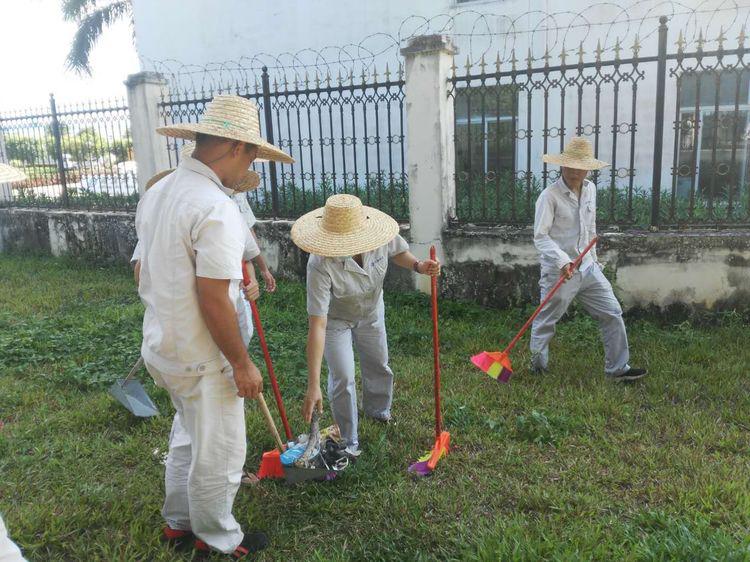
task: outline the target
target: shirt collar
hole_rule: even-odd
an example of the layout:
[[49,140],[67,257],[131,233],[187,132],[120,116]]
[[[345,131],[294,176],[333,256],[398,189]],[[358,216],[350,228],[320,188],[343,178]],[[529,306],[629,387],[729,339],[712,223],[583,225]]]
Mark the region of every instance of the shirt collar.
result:
[[[567,185],[561,175],[556,183],[561,191],[567,196],[572,199],[578,201],[579,198],[576,195]],[[580,199],[583,200],[586,195],[587,195],[588,187],[592,183],[588,180],[584,179],[582,184],[581,195]]]
[[202,162],[194,158],[185,155],[180,161],[178,167],[190,170],[199,174],[209,179],[217,185],[226,195],[231,196],[235,193],[232,189],[225,187],[215,172],[208,166]]

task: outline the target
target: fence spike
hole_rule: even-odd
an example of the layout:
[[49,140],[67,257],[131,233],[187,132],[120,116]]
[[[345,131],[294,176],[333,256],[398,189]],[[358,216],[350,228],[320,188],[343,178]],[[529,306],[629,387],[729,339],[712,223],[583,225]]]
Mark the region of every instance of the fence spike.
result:
[[385,80],[386,82],[390,82],[390,74],[389,65],[386,61],[385,73],[384,74]]
[[403,80],[403,64],[400,62],[399,61],[398,76],[399,81]]
[[499,53],[499,51],[498,50],[495,63],[496,73],[499,73],[500,71],[501,61]]
[[364,85],[366,84],[366,77],[367,75],[365,70],[363,66],[361,76],[363,86]]
[[354,85],[354,75],[353,70],[350,70],[349,79],[351,87],[352,86]]
[[633,54],[633,58],[637,58],[641,47],[639,37],[639,36],[636,32],[634,43],[632,47]]
[[342,81],[341,70],[339,69],[338,68],[337,81],[339,87],[342,86]]
[[603,50],[601,44],[601,40],[597,40],[597,46],[595,50],[596,58],[596,62],[601,62],[601,56],[603,52]]
[[619,37],[616,37],[616,40],[614,48],[615,58],[616,62],[620,60],[620,52],[622,48],[621,46]]
[[277,77],[275,74],[273,84],[275,92],[276,90],[277,92],[279,88],[278,87]]
[[563,42],[561,53],[559,56],[561,62],[561,66],[565,67],[566,65],[567,52],[566,51],[565,45]]
[[726,38],[725,35],[724,31],[723,26],[721,26],[717,40],[718,44],[718,50],[721,51],[723,50],[723,45]]
[[284,85],[284,89],[288,92],[289,88],[289,84],[287,76],[285,72],[283,76]]
[[[378,79],[378,74],[377,69],[375,65],[373,65],[373,82],[376,83],[377,83]],[[340,79],[339,82],[340,84]],[[339,75],[340,77],[340,74]]]
[[452,64],[451,66],[452,78],[456,78],[456,71],[457,69],[455,56],[452,56]]
[[698,39],[696,43],[696,49],[698,52],[702,52],[705,41],[703,35],[702,29],[699,29],[699,35]]
[[306,69],[305,74],[305,89],[308,90],[309,90],[309,73]]
[[580,66],[584,63],[583,56],[586,53],[583,49],[583,42],[581,41],[579,45],[579,48],[577,53],[578,55],[578,62]]
[[746,38],[745,24],[743,26],[737,39],[738,39],[738,48],[740,49],[744,49],[744,45]]
[[686,43],[683,34],[682,30],[680,30],[678,38],[676,44],[678,48],[678,53],[681,54],[684,50],[684,49]]
[[516,57],[515,49],[513,48],[511,52],[511,57],[512,71],[516,71],[516,67],[518,60]]
[[547,67],[549,66],[549,61],[551,58],[548,47],[545,47],[545,51],[543,57],[542,57],[545,62],[544,64],[546,68]]
[[294,90],[299,90],[299,77],[297,73],[295,72],[294,78],[293,85]]
[[472,66],[470,60],[469,55],[467,55],[466,60],[465,66],[467,77],[470,73],[471,67]]
[[480,74],[485,74],[486,65],[484,52],[481,57],[479,66],[480,68]]
[[529,70],[532,68],[533,59],[531,49],[529,46],[527,56],[526,62],[527,60],[527,66]]
[[315,72],[315,85],[316,89],[320,89],[320,78],[318,69],[316,69]]

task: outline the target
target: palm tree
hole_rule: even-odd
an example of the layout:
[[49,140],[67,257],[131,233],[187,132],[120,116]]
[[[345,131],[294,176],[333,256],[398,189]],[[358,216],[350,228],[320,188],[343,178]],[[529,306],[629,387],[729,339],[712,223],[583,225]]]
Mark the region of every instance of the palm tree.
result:
[[112,0],[108,1],[92,0],[62,0],[62,10],[65,21],[75,21],[78,25],[78,29],[74,37],[66,62],[66,66],[79,74],[91,74],[91,70],[89,60],[92,49],[103,32],[104,28],[111,25],[120,20],[127,19],[133,26],[132,0]]

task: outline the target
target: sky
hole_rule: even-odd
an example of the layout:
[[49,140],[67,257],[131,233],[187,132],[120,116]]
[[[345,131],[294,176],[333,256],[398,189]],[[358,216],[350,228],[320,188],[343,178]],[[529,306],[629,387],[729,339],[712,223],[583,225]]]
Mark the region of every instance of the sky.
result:
[[0,114],[12,110],[48,106],[49,93],[54,92],[58,103],[74,102],[121,97],[125,97],[124,81],[128,74],[138,72],[139,66],[130,28],[126,21],[106,30],[94,49],[92,59],[92,76],[81,77],[65,68],[65,59],[76,28],[75,24],[64,21],[61,12],[61,0],[0,0]]

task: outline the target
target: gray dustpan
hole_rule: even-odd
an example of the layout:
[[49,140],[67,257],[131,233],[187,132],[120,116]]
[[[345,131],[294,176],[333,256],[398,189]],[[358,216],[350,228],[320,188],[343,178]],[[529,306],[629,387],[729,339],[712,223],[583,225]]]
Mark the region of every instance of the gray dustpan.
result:
[[110,388],[110,394],[116,398],[123,406],[136,416],[141,417],[151,417],[159,414],[158,410],[139,381],[133,378],[138,371],[143,365],[143,358],[140,357],[125,379],[118,379]]

